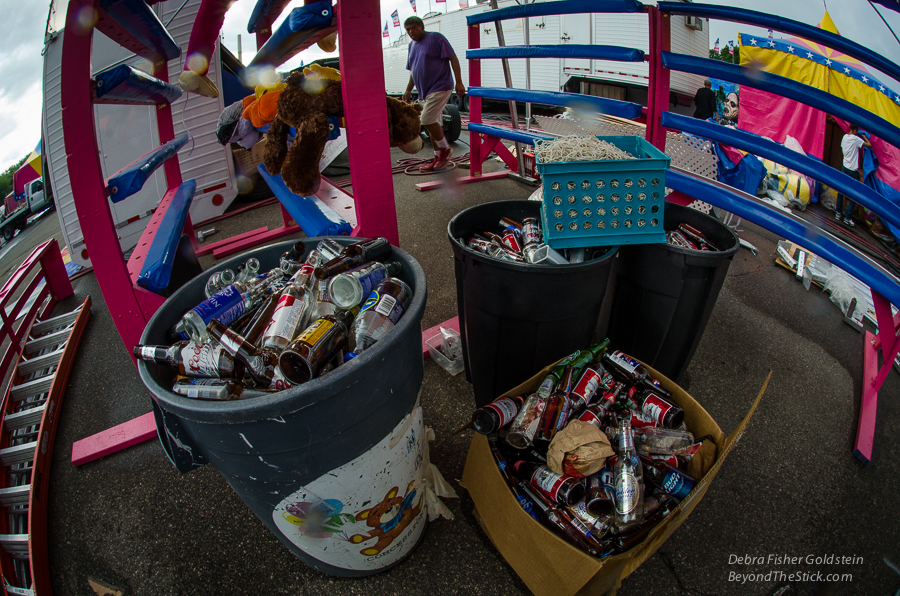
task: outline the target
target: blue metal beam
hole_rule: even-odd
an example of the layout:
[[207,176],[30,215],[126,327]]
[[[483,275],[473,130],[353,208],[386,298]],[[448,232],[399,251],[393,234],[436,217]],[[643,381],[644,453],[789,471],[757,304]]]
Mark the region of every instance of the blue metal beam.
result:
[[893,203],[871,188],[822,162],[792,150],[782,145],[754,134],[701,120],[668,112],[662,112],[661,121],[663,126],[676,129],[720,142],[767,158],[824,182],[876,213],[894,225],[900,228],[900,206]]
[[478,133],[502,139],[519,142],[532,145],[534,144],[535,139],[550,140],[556,138],[552,136],[536,133],[510,129],[502,127],[481,124],[470,122],[467,129],[471,133]]
[[664,13],[694,16],[744,23],[797,35],[807,40],[820,43],[869,64],[896,79],[900,81],[900,65],[865,47],[841,36],[808,24],[774,15],[751,10],[716,5],[663,1],[658,3],[659,10]]
[[505,8],[467,16],[467,25],[521,18],[569,14],[594,13],[627,13],[642,12],[644,7],[642,3],[635,0],[567,0],[563,1],[536,3]]
[[895,146],[900,148],[900,129],[882,118],[846,100],[826,92],[781,76],[716,60],[668,52],[661,52],[663,66],[668,69],[722,79],[780,95],[840,117],[854,123]]
[[532,58],[580,58],[610,60],[628,62],[642,62],[645,58],[644,51],[636,49],[617,46],[568,44],[564,45],[544,45],[510,46],[491,48],[469,49],[466,53],[466,59]]
[[550,105],[592,109],[602,113],[629,119],[637,118],[642,112],[642,106],[635,103],[573,93],[542,91],[532,91],[514,88],[495,88],[469,87],[467,94],[471,97],[479,97],[502,100],[510,100]]
[[900,307],[900,280],[878,264],[857,251],[827,232],[796,217],[777,210],[758,202],[751,196],[724,184],[714,182],[675,168],[670,168],[666,175],[666,186],[695,198],[726,210],[778,234],[793,242],[810,250],[855,276],[887,299],[896,306]]

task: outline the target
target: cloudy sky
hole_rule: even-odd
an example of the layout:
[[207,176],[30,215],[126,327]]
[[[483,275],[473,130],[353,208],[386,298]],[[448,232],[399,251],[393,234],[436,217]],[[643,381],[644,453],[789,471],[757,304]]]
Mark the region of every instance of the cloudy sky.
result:
[[[0,25],[0,139],[0,172],[5,170],[30,152],[40,139],[42,55],[44,32],[47,20],[49,0],[0,0],[0,7],[15,5],[15,10],[5,10]],[[900,62],[900,45],[867,0],[833,0],[828,10],[842,35],[864,45],[896,62]],[[826,7],[824,0],[718,0],[717,3],[769,13],[815,25],[820,19]],[[255,48],[255,42],[246,32],[246,25],[256,0],[238,0],[228,13],[222,34],[226,46],[237,55],[237,35],[242,34],[243,60],[248,63]],[[766,31],[729,22],[710,22],[710,44],[718,37],[724,46],[729,39],[737,42],[737,31],[763,35]],[[401,20],[413,14],[409,0],[381,0],[381,22],[390,21],[390,13],[397,8]],[[447,0],[446,4],[432,0],[416,0],[419,16],[431,10],[442,12],[457,9],[459,0]],[[285,65],[284,70],[298,65],[301,59],[307,62],[326,55],[313,47]],[[895,32],[900,36],[900,15],[880,5],[876,5]],[[396,40],[401,30],[390,25],[391,40]],[[884,80],[891,87],[900,91],[900,82]],[[289,7],[302,4],[302,0],[294,0]],[[65,0],[57,0],[57,4],[65,4]]]

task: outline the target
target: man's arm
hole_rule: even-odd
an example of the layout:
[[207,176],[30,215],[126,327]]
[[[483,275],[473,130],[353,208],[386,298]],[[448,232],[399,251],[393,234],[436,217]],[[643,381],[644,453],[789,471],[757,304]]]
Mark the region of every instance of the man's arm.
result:
[[466,87],[462,80],[460,65],[458,59],[455,55],[451,55],[449,59],[456,83],[455,88],[457,95],[461,98],[466,92]]
[[412,77],[410,74],[410,78],[405,92],[403,95],[402,100],[408,102],[411,97],[411,93],[414,87],[414,82]]

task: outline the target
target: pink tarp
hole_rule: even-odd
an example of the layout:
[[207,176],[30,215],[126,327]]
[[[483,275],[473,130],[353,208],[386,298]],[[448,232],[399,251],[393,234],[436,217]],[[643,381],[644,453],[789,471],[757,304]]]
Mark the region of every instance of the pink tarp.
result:
[[783,145],[788,135],[797,139],[806,152],[819,158],[823,159],[826,113],[798,102],[747,86],[742,86],[740,95],[739,128],[771,139]]

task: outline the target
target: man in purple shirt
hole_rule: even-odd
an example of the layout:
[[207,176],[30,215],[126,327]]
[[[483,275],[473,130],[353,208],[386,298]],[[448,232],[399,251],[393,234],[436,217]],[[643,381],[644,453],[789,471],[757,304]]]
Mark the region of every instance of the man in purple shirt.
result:
[[[421,122],[431,139],[435,157],[433,161],[419,169],[423,171],[432,171],[442,168],[447,162],[452,154],[452,149],[444,136],[441,123],[443,110],[454,88],[461,99],[467,90],[462,82],[459,62],[448,40],[439,32],[426,32],[421,18],[413,16],[404,20],[404,27],[411,39],[408,50],[407,70],[411,72],[410,80],[403,96],[404,101],[409,101],[414,86],[419,92],[419,98],[424,101]],[[456,80],[455,87],[451,73],[451,67]]]

